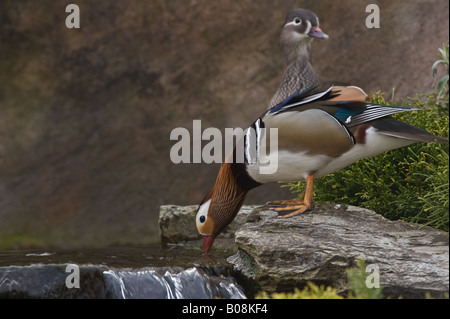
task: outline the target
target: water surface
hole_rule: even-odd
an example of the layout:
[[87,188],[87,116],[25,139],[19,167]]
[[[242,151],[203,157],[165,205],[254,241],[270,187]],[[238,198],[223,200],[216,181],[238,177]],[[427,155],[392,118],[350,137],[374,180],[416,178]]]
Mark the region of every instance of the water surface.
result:
[[[100,249],[60,250],[20,250],[0,252],[0,297],[7,298],[147,298],[170,299],[197,298],[245,298],[244,290],[235,280],[232,266],[226,262],[229,252],[218,252],[212,257],[203,256],[200,249],[176,245],[164,247],[154,245],[142,247],[111,247]],[[65,281],[73,271],[67,269],[67,265],[76,265],[79,269],[79,288],[69,288]]]

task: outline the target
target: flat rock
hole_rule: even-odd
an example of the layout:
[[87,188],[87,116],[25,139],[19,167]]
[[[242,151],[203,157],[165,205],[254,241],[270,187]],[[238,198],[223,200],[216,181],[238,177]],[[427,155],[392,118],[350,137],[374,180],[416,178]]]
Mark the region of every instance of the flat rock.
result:
[[229,259],[244,276],[255,283],[255,290],[264,290],[270,292],[291,290],[295,287],[302,287],[309,281],[334,287],[343,292],[349,288],[346,270],[354,266],[361,256],[367,264],[379,267],[380,284],[386,297],[423,298],[427,292],[435,298],[443,298],[449,290],[449,238],[447,233],[439,230],[401,221],[390,221],[369,210],[350,206],[326,204],[318,204],[315,210],[289,219],[278,219],[275,212],[263,209],[255,210],[248,216],[247,221],[235,234],[235,239],[240,251]]
[[[191,246],[202,246],[201,238],[196,228],[195,219],[198,205],[183,206],[171,205],[164,205],[160,207],[159,221],[158,222],[160,239],[163,244],[181,244]],[[222,248],[237,250],[237,246],[235,246],[234,235],[237,230],[246,222],[249,215],[259,206],[252,205],[242,207],[234,220],[218,237],[215,241],[214,245],[215,249]]]

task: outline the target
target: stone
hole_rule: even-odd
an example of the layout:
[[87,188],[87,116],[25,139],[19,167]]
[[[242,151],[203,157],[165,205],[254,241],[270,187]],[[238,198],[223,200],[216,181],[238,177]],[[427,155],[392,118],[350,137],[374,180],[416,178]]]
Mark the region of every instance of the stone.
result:
[[385,297],[423,298],[427,292],[433,297],[444,298],[449,289],[449,238],[446,232],[427,227],[401,221],[390,221],[369,210],[351,206],[326,204],[318,204],[314,210],[288,219],[278,219],[275,212],[263,209],[255,210],[252,217],[235,233],[236,244],[239,248],[238,253],[228,259],[246,278],[254,282],[255,291],[263,290],[269,292],[292,291],[294,287],[304,287],[308,281],[334,287],[340,292],[346,292],[349,288],[346,270],[354,266],[359,258],[364,258],[366,265],[378,266],[380,283]]
[[[195,222],[195,218],[198,206],[194,205],[187,206],[167,205],[163,205],[160,209],[159,220],[158,224],[161,243],[166,245],[169,244],[180,244],[192,246],[197,246],[201,247],[202,244],[200,235],[197,230]],[[218,237],[215,241],[214,246],[216,248],[232,249],[237,250],[237,248],[234,244],[234,234],[247,220],[256,207],[260,207],[255,205],[243,206],[234,220]]]
[[[423,298],[427,293],[436,298],[444,298],[449,289],[449,238],[446,232],[420,225],[401,221],[391,221],[372,211],[360,207],[321,203],[312,211],[287,219],[278,219],[276,212],[268,210],[266,206],[243,206],[235,219],[223,233],[215,240],[211,256],[229,254],[228,262],[232,264],[241,284],[245,286],[247,296],[251,296],[261,291],[272,292],[291,291],[305,286],[307,282],[334,287],[345,296],[349,289],[347,270],[356,266],[356,261],[360,258],[364,259],[368,269],[375,266],[379,273],[379,281],[385,297]],[[200,252],[202,243],[195,226],[194,217],[197,206],[185,206],[167,205],[160,208],[160,234],[162,242],[194,247]]]
[[193,205],[189,206],[163,205],[160,209],[159,219],[158,224],[160,237],[162,244],[173,243],[174,244],[187,241],[201,239],[196,229],[195,222],[196,210],[198,206]]

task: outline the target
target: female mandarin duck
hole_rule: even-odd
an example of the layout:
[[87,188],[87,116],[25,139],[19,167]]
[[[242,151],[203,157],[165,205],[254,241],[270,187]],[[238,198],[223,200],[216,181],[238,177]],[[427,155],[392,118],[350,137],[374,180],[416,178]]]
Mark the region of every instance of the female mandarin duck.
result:
[[[313,193],[314,179],[339,170],[361,159],[375,156],[387,151],[419,142],[448,142],[448,140],[394,119],[389,115],[418,109],[410,107],[390,107],[366,103],[367,95],[358,87],[332,87],[325,91],[316,93],[317,84],[315,80],[309,83],[296,80],[289,81],[286,74],[295,76],[294,72],[287,70],[280,87],[282,91],[275,94],[274,101],[291,89],[288,83],[296,83],[297,87],[296,91],[273,106],[250,126],[220,169],[215,184],[200,204],[196,216],[196,225],[203,238],[203,253],[208,254],[215,239],[234,218],[242,205],[248,191],[268,182],[306,180],[306,188],[303,200],[280,201],[271,203],[286,205],[273,210],[280,212],[279,218],[288,218],[314,208]],[[282,33],[282,42],[292,42],[296,38],[302,46],[308,48],[311,41],[308,37],[325,37],[324,33],[319,29],[317,17],[308,10],[294,10],[289,14]],[[284,50],[296,50],[300,60],[304,60],[308,50],[291,45],[283,45]],[[263,170],[267,163],[277,162],[277,168],[269,174]],[[276,135],[269,129],[276,129]],[[295,53],[287,52],[287,56]]]
[[310,50],[311,44],[314,38],[321,39],[328,39],[328,35],[323,32],[319,26],[319,19],[313,12],[303,9],[297,9],[292,11],[287,15],[285,23],[280,36],[280,42],[285,57],[286,65],[286,69],[279,87],[269,104],[269,108],[273,107],[298,91],[315,90],[319,88],[320,81],[310,62]]

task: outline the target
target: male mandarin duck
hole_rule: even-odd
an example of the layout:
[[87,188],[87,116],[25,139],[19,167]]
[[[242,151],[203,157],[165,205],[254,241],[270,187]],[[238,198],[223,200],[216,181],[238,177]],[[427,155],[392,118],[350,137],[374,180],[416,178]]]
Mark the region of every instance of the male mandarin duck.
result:
[[[242,205],[248,191],[268,182],[306,180],[306,189],[302,200],[279,201],[271,203],[286,206],[272,209],[280,213],[279,218],[288,218],[314,208],[313,193],[314,179],[339,170],[352,164],[361,159],[375,156],[387,151],[406,146],[418,142],[435,142],[444,143],[448,140],[392,118],[392,114],[419,109],[411,107],[384,106],[367,103],[367,95],[359,87],[333,87],[321,92],[317,92],[317,87],[296,84],[298,88],[295,92],[268,110],[250,126],[220,169],[215,184],[205,197],[199,206],[196,217],[196,226],[203,239],[203,253],[207,255],[213,244],[214,240],[235,217]],[[284,50],[296,49],[298,53],[307,54],[310,41],[304,41],[304,36],[312,36],[323,33],[318,27],[318,20],[307,10],[294,10],[289,15],[282,34],[288,29],[299,34],[298,39],[306,49],[302,50],[291,46],[285,46]],[[272,162],[276,163],[276,169],[269,173],[263,170]],[[293,28],[299,24],[306,24],[307,28]],[[277,129],[273,134],[271,129]]]

